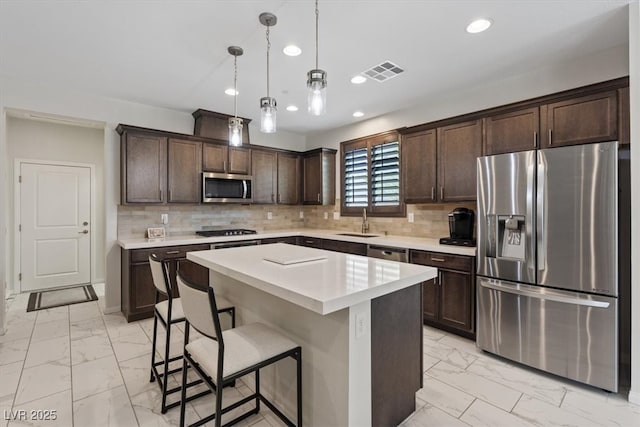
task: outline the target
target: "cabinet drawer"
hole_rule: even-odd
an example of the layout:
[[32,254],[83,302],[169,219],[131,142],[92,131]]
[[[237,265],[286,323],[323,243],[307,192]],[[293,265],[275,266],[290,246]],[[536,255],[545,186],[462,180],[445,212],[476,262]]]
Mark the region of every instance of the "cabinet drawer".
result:
[[360,255],[366,256],[367,250],[367,245],[362,243],[352,242],[339,241],[333,240],[323,239],[322,244],[322,249],[333,251],[351,254]]
[[297,239],[297,245],[311,247],[318,248],[322,248],[322,239],[303,236],[298,236]]
[[211,246],[207,244],[202,244],[198,245],[174,246],[146,249],[137,249],[131,251],[131,262],[136,263],[147,262],[150,255],[154,253],[162,259],[177,259],[186,258],[186,253],[191,251],[208,250]]
[[467,256],[454,255],[434,252],[418,251],[411,251],[410,256],[410,261],[411,263],[435,267],[438,267],[455,270],[470,271],[472,270],[472,258]]

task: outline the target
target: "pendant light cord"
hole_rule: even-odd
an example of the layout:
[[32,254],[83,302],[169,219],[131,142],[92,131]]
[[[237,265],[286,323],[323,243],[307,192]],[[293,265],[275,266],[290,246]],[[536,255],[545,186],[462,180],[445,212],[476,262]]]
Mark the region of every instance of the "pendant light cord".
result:
[[267,97],[270,97],[270,88],[269,84],[270,78],[269,61],[270,57],[270,46],[271,48],[270,39],[270,25],[267,25],[266,33],[267,49],[267,56],[266,54],[267,62],[267,70],[266,74],[267,80]]
[[237,88],[237,55],[234,55],[234,106],[234,117],[237,118],[237,99],[238,95]]
[[318,45],[319,35],[318,30],[319,24],[318,26],[319,17],[318,0],[316,0],[315,3],[316,26],[316,67],[314,68],[318,69]]

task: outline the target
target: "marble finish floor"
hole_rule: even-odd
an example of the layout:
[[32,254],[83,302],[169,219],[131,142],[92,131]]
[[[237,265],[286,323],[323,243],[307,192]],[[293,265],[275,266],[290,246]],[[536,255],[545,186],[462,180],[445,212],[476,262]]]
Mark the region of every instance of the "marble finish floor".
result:
[[[152,320],[127,323],[121,314],[103,315],[102,300],[29,313],[25,313],[28,295],[24,294],[11,301],[7,312],[8,330],[0,339],[0,427],[32,425],[53,426],[178,426],[179,408],[171,409],[164,415],[160,413],[160,393],[156,383],[149,383]],[[429,327],[424,327],[424,387],[416,394],[417,411],[402,424],[407,427],[433,426],[640,426],[640,407],[627,402],[625,398],[512,364],[477,350],[473,342]],[[211,412],[215,404],[211,395],[188,404],[187,422],[192,422]],[[283,425],[264,405],[261,413],[244,420],[239,426],[271,427]],[[9,420],[19,410],[54,410],[56,420]],[[239,381],[236,388],[225,391],[225,400],[231,402],[251,392],[247,385]],[[172,354],[181,351],[182,332],[172,335]]]

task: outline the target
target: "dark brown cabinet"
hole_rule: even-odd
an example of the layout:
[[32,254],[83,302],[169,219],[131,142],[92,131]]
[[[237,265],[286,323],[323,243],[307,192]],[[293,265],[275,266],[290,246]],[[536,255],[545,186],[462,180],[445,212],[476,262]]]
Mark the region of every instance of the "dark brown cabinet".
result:
[[296,245],[322,249],[322,247],[323,239],[304,236],[297,236],[296,241]]
[[236,147],[230,147],[226,145],[219,144],[203,143],[202,164],[203,170],[207,172],[236,174],[251,175],[251,149]]
[[287,236],[285,237],[267,238],[261,240],[261,244],[285,243],[294,245],[297,244],[297,240],[296,236]]
[[469,338],[475,338],[475,261],[474,257],[413,250],[410,253],[410,263],[424,265],[438,268],[438,276],[434,279],[423,283],[423,314],[425,323]]
[[259,204],[264,204],[275,203],[275,196],[277,181],[277,168],[276,153],[272,151],[254,149],[251,154],[252,170],[253,179],[252,188],[252,192],[253,202]]
[[330,205],[335,204],[335,162],[336,150],[330,149],[322,148],[306,152],[303,156],[303,204]]
[[361,255],[366,256],[367,252],[367,245],[362,243],[341,241],[338,240],[322,239],[322,249],[339,252],[357,255]]
[[438,128],[437,133],[438,169],[438,193],[439,201],[445,202],[466,201],[476,200],[476,159],[482,155],[482,120],[475,120]]
[[618,120],[618,108],[617,91],[613,90],[599,93],[547,104],[541,106],[541,144],[543,148],[617,140],[618,136],[617,124]]
[[191,245],[145,249],[121,250],[121,266],[122,270],[121,285],[121,309],[128,322],[152,317],[155,303],[155,290],[148,259],[152,252],[162,259],[169,259],[169,273],[173,294],[178,296],[176,280],[176,272],[179,267],[181,274],[190,282],[206,287],[209,283],[209,273],[208,269],[199,265],[186,260],[186,253],[191,251],[208,250],[209,244],[202,244],[198,245]]
[[277,204],[289,204],[294,205],[300,203],[300,156],[294,154],[282,153],[277,153]]
[[630,144],[630,97],[629,86],[624,88],[618,89],[618,139],[621,144]]
[[167,201],[170,203],[199,203],[201,198],[201,186],[202,142],[174,139],[169,139],[168,150],[168,196]]
[[437,147],[436,130],[432,129],[425,131],[403,135],[402,140],[402,165],[404,196],[406,203],[413,203],[436,202],[437,198],[436,190],[437,184]]
[[539,107],[534,107],[491,116],[485,118],[485,132],[484,155],[492,155],[513,152],[531,150],[538,147],[538,139],[540,123],[539,111]]
[[136,203],[165,203],[167,195],[166,189],[167,183],[167,138],[153,133],[123,131],[121,141],[121,195],[123,204]]

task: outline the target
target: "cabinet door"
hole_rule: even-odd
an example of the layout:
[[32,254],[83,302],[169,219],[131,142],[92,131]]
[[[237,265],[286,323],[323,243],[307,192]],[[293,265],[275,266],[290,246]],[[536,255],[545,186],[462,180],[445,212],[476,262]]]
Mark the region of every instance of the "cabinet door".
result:
[[154,285],[149,263],[132,264],[130,267],[130,283],[129,296],[131,304],[129,313],[126,313],[128,317],[128,321],[136,320],[153,316],[153,311],[155,304],[156,289]]
[[476,159],[482,155],[482,119],[438,128],[438,170],[439,200],[444,202],[463,201],[476,201]]
[[183,203],[199,203],[201,199],[201,188],[202,142],[173,139],[169,139],[168,168],[168,185],[169,189],[168,202]]
[[277,155],[277,203],[282,204],[299,204],[299,192],[300,160],[299,156],[279,153]]
[[464,272],[439,269],[440,313],[440,322],[444,325],[469,333],[473,333],[474,301],[474,295],[473,291],[474,287],[472,274]]
[[203,146],[203,170],[209,172],[215,172],[222,173],[226,172],[228,147],[224,145],[205,144]]
[[436,129],[426,131],[413,134],[404,135],[402,138],[402,170],[405,202],[409,203],[432,202],[436,202],[436,179],[437,175],[436,162]]
[[326,250],[358,255],[366,256],[367,252],[367,245],[362,243],[351,242],[323,239],[322,242],[322,248]]
[[486,131],[484,151],[484,155],[490,155],[522,151],[531,150],[537,148],[538,144],[539,121],[539,107],[525,109],[488,117],[485,120]]
[[276,165],[276,154],[273,152],[252,150],[251,156],[252,158],[252,173],[253,177],[252,188],[253,203],[275,203],[276,178],[277,174]]
[[251,150],[249,149],[234,147],[229,147],[229,152],[228,173],[235,174],[251,175]]
[[164,203],[166,199],[167,165],[167,138],[158,136],[141,134],[127,134],[124,140],[124,147],[122,147],[123,159],[122,195],[123,203]]
[[176,268],[176,272],[170,271],[170,275],[172,283],[173,296],[179,297],[179,293],[177,287],[176,277],[177,277],[176,273],[179,270],[182,276],[189,282],[193,284],[198,285],[204,289],[206,289],[209,285],[209,269],[186,259],[180,259],[172,263],[172,268]]
[[617,91],[610,91],[599,94],[591,95],[541,106],[542,124],[542,148],[561,146],[617,140],[618,135],[617,124]]
[[424,282],[423,283],[423,321],[437,322],[439,313],[438,314],[439,298],[439,288],[436,277],[434,279]]
[[618,139],[621,144],[630,144],[630,97],[629,86],[624,88],[618,89]]
[[322,189],[322,168],[321,153],[316,154],[304,157],[304,162],[303,166],[304,170],[304,178],[303,201],[304,204],[322,204],[322,199],[321,195]]

